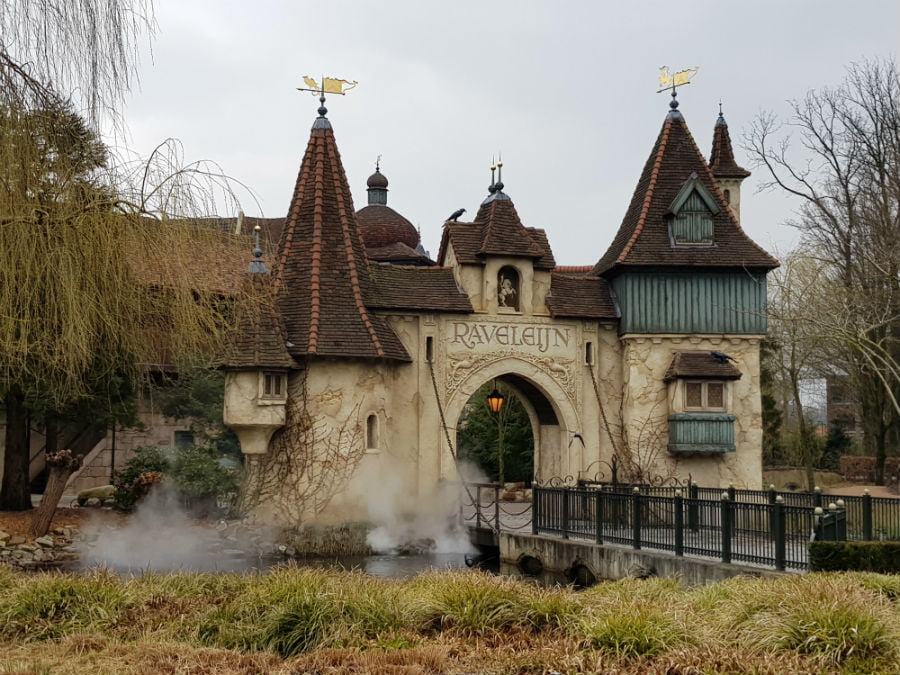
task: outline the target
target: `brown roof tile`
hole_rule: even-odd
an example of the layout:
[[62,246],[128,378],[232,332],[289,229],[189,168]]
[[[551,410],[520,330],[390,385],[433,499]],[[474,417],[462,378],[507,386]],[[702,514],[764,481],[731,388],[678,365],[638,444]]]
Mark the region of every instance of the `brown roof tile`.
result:
[[[739,369],[734,365],[730,359],[720,352],[700,351],[681,351],[676,352],[665,376],[665,381],[670,381],[679,378],[685,378],[739,379],[742,375]],[[721,354],[718,358],[713,354]]]
[[367,303],[373,295],[365,250],[357,227],[352,199],[331,126],[327,119],[320,117],[315,121],[301,166],[291,204],[280,239],[276,283],[279,293],[279,305],[289,340],[295,346],[289,349],[293,356],[317,356],[391,359],[405,361],[411,360],[398,337],[382,319],[368,310]]
[[374,292],[370,307],[381,309],[460,313],[471,313],[473,309],[467,295],[458,288],[452,269],[445,267],[421,267],[392,265],[381,263],[369,263]]
[[[680,113],[668,115],[638,182],[629,207],[613,242],[592,271],[596,274],[604,274],[616,268],[628,266],[735,267],[772,269],[778,265],[777,261],[749,238],[734,218],[710,170],[695,143]],[[695,172],[701,184],[722,206],[713,218],[713,246],[673,246],[670,240],[667,216],[669,208],[683,186]]]
[[709,164],[714,176],[718,178],[745,178],[751,175],[749,171],[737,165],[734,157],[727,124],[721,110],[714,128],[714,135]]
[[413,249],[418,246],[420,238],[418,232],[411,222],[387,205],[369,205],[356,212],[356,215],[360,233],[367,249],[384,247],[394,243],[402,243]]
[[378,248],[367,248],[366,252],[367,256],[370,261],[390,263],[401,265],[434,266],[434,261],[403,243],[398,242]]
[[438,261],[442,263],[451,244],[458,262],[465,264],[484,264],[485,256],[515,256],[533,258],[535,268],[551,270],[556,266],[545,232],[540,229],[524,227],[511,200],[503,192],[495,192],[483,202],[473,223],[445,222]]
[[243,308],[244,315],[237,318],[236,327],[231,344],[219,366],[230,369],[289,369],[299,367],[287,351],[284,326],[277,310],[277,304],[273,286],[274,280],[267,275],[245,274],[242,282],[253,287],[250,289],[257,301]]
[[604,319],[618,319],[619,315],[609,285],[605,279],[595,276],[572,275],[553,272],[551,276],[551,291],[547,298],[547,305],[552,317],[570,317]]

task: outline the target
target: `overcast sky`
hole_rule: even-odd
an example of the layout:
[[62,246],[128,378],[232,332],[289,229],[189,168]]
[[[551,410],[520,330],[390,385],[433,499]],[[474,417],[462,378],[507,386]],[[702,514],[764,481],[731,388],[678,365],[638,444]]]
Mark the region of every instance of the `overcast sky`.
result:
[[[740,165],[751,168],[740,138],[760,109],[786,115],[788,99],[841,80],[846,65],[866,57],[895,56],[900,49],[900,1],[886,0],[613,2],[609,1],[393,1],[157,0],[158,35],[140,67],[141,85],[126,109],[132,148],[145,155],[168,136],[181,139],[187,159],[210,159],[254,190],[260,206],[244,195],[241,202],[247,215],[284,216],[318,103],[311,94],[296,91],[304,75],[337,77],[360,82],[346,97],[330,96],[327,105],[357,210],[367,203],[365,184],[379,154],[391,187],[387,203],[421,228],[424,245],[436,256],[443,219],[462,206],[473,216],[488,190],[492,155],[502,153],[505,185],[525,225],[546,229],[558,265],[588,265],[600,259],[618,227],[668,108],[669,95],[656,93],[660,66],[667,65],[674,71],[699,66],[699,74],[679,92],[680,108],[701,150],[708,156],[720,98]],[[785,250],[797,235],[783,224],[791,215],[792,202],[777,194],[755,194],[762,169],[743,183],[742,224],[754,239],[767,248]]]

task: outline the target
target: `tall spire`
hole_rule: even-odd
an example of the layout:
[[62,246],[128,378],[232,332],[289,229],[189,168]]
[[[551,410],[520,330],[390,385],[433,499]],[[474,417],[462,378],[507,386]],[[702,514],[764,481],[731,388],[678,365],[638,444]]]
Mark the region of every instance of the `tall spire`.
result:
[[745,178],[751,175],[749,171],[737,165],[734,157],[727,123],[722,112],[722,106],[720,101],[718,116],[714,128],[714,135],[709,164],[714,176],[718,178]]
[[294,357],[315,356],[359,358],[379,358],[409,361],[409,355],[391,328],[367,307],[372,294],[366,254],[358,229],[351,195],[331,126],[326,118],[323,104],[312,129],[279,245],[279,267],[276,282],[279,294],[279,307],[284,320],[291,353]]

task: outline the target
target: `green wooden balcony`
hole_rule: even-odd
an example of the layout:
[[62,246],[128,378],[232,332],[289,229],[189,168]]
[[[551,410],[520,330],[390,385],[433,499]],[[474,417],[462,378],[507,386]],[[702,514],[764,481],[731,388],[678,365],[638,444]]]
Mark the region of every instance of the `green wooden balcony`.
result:
[[731,414],[698,412],[673,414],[669,416],[669,439],[668,450],[673,453],[717,453],[734,452],[736,448],[734,442],[734,428],[735,416]]

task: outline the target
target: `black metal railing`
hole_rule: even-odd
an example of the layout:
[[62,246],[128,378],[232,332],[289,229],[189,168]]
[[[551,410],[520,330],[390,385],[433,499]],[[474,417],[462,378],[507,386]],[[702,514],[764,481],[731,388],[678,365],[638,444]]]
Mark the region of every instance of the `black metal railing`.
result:
[[542,487],[534,485],[528,501],[505,501],[501,485],[469,483],[460,513],[461,523],[491,530],[523,531],[530,526],[531,533],[672,552],[679,556],[691,556],[784,569],[806,570],[810,540],[866,540],[896,538],[900,535],[900,499],[832,496],[819,493],[778,492],[774,490],[713,489],[691,485],[686,488],[590,483]]

